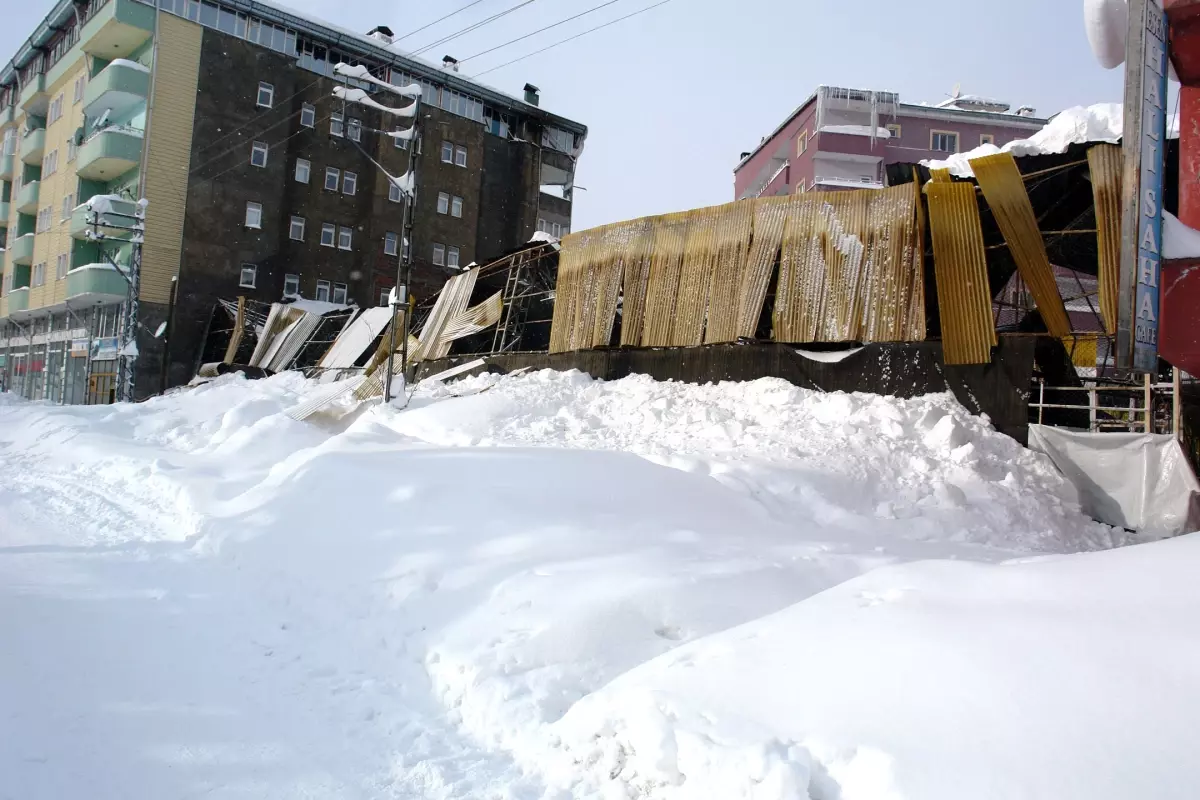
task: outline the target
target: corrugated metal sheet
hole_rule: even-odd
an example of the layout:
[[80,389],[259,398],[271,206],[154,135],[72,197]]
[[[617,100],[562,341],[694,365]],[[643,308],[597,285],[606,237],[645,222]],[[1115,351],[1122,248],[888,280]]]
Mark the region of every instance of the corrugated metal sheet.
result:
[[678,293],[670,343],[675,346],[694,346],[702,344],[704,325],[708,304],[711,281],[718,254],[718,230],[723,208],[719,206],[699,209],[691,213],[684,250],[684,257],[681,267]]
[[667,346],[672,344],[672,332],[688,230],[692,212],[682,212],[662,217],[655,226],[648,285],[647,284],[645,319],[641,344],[648,346]]
[[414,362],[434,358],[442,357],[448,353],[449,343],[440,341],[444,331],[458,316],[467,307],[478,275],[478,267],[450,278],[442,289],[422,329],[419,339],[419,346],[410,353],[410,361]]
[[238,296],[237,312],[234,323],[234,328],[223,359],[224,363],[233,364],[237,351],[240,346],[244,333],[245,307],[246,300],[245,296]]
[[940,168],[938,169],[930,169],[931,182],[952,182],[952,177],[949,168]]
[[944,362],[949,365],[990,363],[991,349],[997,344],[988,279],[985,249],[975,188],[971,183],[931,182],[926,188],[931,230],[938,301],[941,317]]
[[1100,307],[1106,332],[1111,335],[1115,334],[1117,326],[1120,255],[1120,236],[1121,220],[1120,207],[1122,154],[1120,146],[1108,144],[1097,144],[1088,149],[1088,159],[1097,225],[1098,273]]
[[797,196],[762,198],[756,201],[751,243],[739,290],[736,333],[738,337],[754,338],[757,329],[770,279],[773,272],[781,246],[789,209]]
[[704,343],[731,342],[736,340],[737,306],[743,272],[750,244],[755,208],[754,201],[746,200],[721,206],[717,227],[718,254],[713,267],[704,337]]
[[988,204],[1003,234],[1022,277],[1028,286],[1049,332],[1056,337],[1068,336],[1071,330],[1070,322],[1047,256],[1042,235],[1021,175],[1014,159],[1010,152],[975,158],[970,163]]

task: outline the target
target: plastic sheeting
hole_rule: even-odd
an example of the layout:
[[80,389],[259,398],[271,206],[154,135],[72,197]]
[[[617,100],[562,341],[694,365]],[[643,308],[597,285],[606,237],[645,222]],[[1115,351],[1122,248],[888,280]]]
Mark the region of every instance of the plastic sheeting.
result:
[[1158,536],[1176,535],[1200,529],[1199,509],[1200,487],[1177,440],[1172,435],[1079,432],[1032,424],[1029,428],[1029,447],[1050,457],[1054,464],[1077,489],[1082,510],[1096,520]]

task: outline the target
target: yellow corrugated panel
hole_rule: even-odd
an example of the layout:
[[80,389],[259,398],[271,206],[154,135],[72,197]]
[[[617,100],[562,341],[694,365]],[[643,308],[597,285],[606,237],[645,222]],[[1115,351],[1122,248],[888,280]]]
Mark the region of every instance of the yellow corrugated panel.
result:
[[680,212],[660,218],[655,226],[649,278],[646,294],[645,321],[641,344],[647,346],[667,346],[671,344],[672,331],[684,256],[685,245],[692,212]]
[[1106,332],[1111,335],[1117,332],[1121,218],[1120,209],[1122,155],[1120,146],[1108,144],[1097,144],[1088,149],[1089,172],[1093,192],[1097,230],[1099,299]]
[[762,198],[756,201],[751,244],[739,289],[736,334],[740,337],[754,337],[762,311],[768,286],[780,251],[786,221],[792,205],[805,195]]
[[1061,337],[1071,334],[1071,326],[1045,248],[1043,239],[1021,175],[1013,157],[1009,152],[975,158],[970,161],[977,180],[1002,232],[1023,279],[1028,285],[1048,331],[1054,336]]
[[930,169],[931,181],[934,182],[952,182],[952,177],[949,168],[941,168],[939,169]]
[[1084,334],[1067,337],[1063,340],[1064,345],[1072,360],[1073,365],[1077,367],[1093,368],[1097,366],[1098,344],[1098,336],[1094,334]]
[[[914,187],[901,185],[871,193],[868,214],[870,222],[863,235],[867,250],[864,283],[860,291],[861,323],[856,338],[865,341],[908,341],[924,339],[924,313],[913,314],[912,303],[923,303],[923,289],[915,289],[924,280],[919,271],[920,262],[916,254],[918,239],[916,228],[916,195]],[[913,319],[920,323],[914,327]]]
[[931,183],[926,188],[942,334],[944,363],[948,365],[990,363],[991,348],[997,344],[987,272],[986,256],[975,189],[971,183]]
[[713,266],[704,339],[704,343],[729,342],[737,339],[737,305],[743,273],[747,260],[756,205],[753,200],[744,200],[721,206],[717,229],[718,254]]
[[695,346],[702,344],[704,327],[713,272],[719,255],[719,225],[722,214],[722,206],[699,209],[691,212],[685,245],[671,341],[672,346]]
[[202,33],[200,26],[169,14],[159,14],[158,64],[154,74],[152,107],[146,159],[145,192],[149,204],[146,210],[146,231],[142,254],[140,298],[146,302],[169,303],[171,281],[178,273],[180,263]]
[[586,264],[586,251],[598,234],[591,230],[569,235],[563,239],[557,274],[549,351],[554,352],[565,352],[571,350],[571,344],[574,334],[577,297],[581,280],[581,274]]
[[924,265],[926,218],[925,209],[921,197],[921,188],[918,178],[918,171],[913,167],[912,200],[915,209],[914,222],[916,229],[916,247],[911,268],[912,280],[908,293],[909,314],[906,324],[906,341],[922,341],[926,338],[925,283]]

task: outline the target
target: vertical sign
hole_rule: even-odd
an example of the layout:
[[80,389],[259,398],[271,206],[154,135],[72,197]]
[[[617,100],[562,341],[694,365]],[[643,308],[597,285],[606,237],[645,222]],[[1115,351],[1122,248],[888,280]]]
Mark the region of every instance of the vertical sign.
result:
[[1124,108],[1121,263],[1117,341],[1117,368],[1142,372],[1156,372],[1158,363],[1159,293],[1162,245],[1162,204],[1166,128],[1167,20],[1158,0],[1130,0]]

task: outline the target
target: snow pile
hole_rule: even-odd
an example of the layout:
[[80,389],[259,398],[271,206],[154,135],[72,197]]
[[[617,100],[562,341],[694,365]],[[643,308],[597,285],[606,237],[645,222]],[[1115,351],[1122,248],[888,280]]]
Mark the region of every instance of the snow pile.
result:
[[1174,215],[1164,210],[1162,223],[1163,255],[1164,259],[1172,259],[1195,258],[1200,257],[1200,231],[1192,228],[1181,221]]
[[[654,380],[637,375],[613,382],[597,381],[580,372],[544,371],[512,380],[486,374],[419,392],[409,411],[389,422],[395,431],[441,446],[546,446],[634,452],[662,464],[705,475],[751,494],[782,519],[808,517],[821,524],[832,523],[863,531],[888,531],[899,537],[961,541],[1055,552],[1113,546],[1112,531],[1080,519],[1073,491],[1045,458],[1027,450],[966,411],[948,394],[901,400],[865,394],[823,393],[800,389],[778,378],[702,386]],[[448,403],[423,403],[451,394],[465,394],[489,390]]]
[[[1093,143],[1119,143],[1122,137],[1123,123],[1123,106],[1118,103],[1101,103],[1086,107],[1077,106],[1066,109],[1057,115],[1045,126],[1027,139],[1010,141],[1000,147],[987,143],[969,151],[953,154],[944,160],[925,160],[920,163],[932,169],[949,168],[952,174],[961,177],[972,177],[974,173],[969,163],[971,159],[1010,151],[1015,157],[1064,153],[1072,144]],[[1178,116],[1172,114],[1168,119],[1168,137],[1178,138]]]
[[1015,557],[1104,547],[1119,541],[1111,530],[1082,518],[1053,468],[941,395],[908,400],[803,391],[777,380],[701,386],[545,372],[419,386],[408,410],[374,406],[329,429],[292,421],[285,412],[327,388],[288,373],[253,383],[235,375],[133,406],[66,408],[0,398],[0,640],[21,643],[0,665],[0,793],[23,798],[298,797],[719,798],[880,800],[980,796],[1112,800],[1139,794],[1181,798],[1200,776],[1182,751],[1194,738],[1200,695],[1190,678],[1200,665],[1190,631],[1200,606],[1191,578],[1200,555],[1190,540],[1107,553],[1003,563]]

